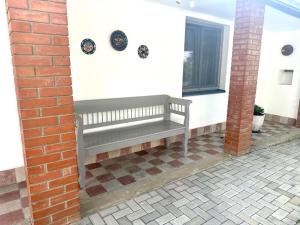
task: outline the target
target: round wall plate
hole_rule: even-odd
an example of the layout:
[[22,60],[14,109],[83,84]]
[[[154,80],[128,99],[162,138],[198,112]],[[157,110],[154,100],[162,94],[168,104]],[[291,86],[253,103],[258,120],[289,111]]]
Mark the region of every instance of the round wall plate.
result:
[[128,44],[128,40],[126,35],[123,31],[117,30],[115,31],[111,34],[111,39],[110,37],[111,44],[114,49],[118,51],[122,51],[125,50]]
[[294,50],[293,46],[288,44],[289,45],[284,45],[281,50],[282,55],[287,56],[291,55],[292,54]]
[[94,41],[88,38],[86,39],[84,39],[81,43],[81,48],[84,53],[89,55],[93,54],[96,50],[96,45]]
[[138,53],[139,57],[143,59],[147,58],[149,54],[149,50],[147,46],[145,45],[140,45],[138,49]]

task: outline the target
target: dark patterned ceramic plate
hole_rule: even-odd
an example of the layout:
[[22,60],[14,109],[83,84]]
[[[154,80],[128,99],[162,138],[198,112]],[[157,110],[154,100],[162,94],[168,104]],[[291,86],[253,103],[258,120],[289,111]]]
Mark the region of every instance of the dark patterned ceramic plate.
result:
[[126,34],[123,32],[119,30],[114,31],[111,35],[111,44],[114,49],[118,51],[122,51],[125,50],[128,44],[128,40]]
[[293,53],[293,49],[294,50],[292,45],[286,45],[282,47],[281,51],[282,55],[287,56],[291,55]]
[[149,50],[147,46],[146,45],[143,45],[139,46],[138,50],[138,54],[140,57],[140,58],[144,59],[148,57],[149,53]]
[[90,39],[84,39],[81,43],[81,48],[84,53],[89,55],[93,54],[96,50],[96,45],[94,41]]

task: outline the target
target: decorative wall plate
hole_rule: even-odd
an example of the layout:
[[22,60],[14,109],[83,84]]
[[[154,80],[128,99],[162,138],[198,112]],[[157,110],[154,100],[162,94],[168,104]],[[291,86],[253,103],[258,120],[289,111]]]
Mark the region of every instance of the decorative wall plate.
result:
[[125,50],[128,44],[128,40],[126,34],[123,32],[119,30],[114,31],[111,35],[111,39],[110,37],[112,47],[116,50],[118,51],[122,51]]
[[289,45],[284,45],[281,50],[282,55],[287,56],[291,55],[292,54],[294,49],[293,46],[288,44]]
[[148,57],[149,53],[149,50],[147,46],[146,45],[142,45],[140,46],[139,46],[138,50],[138,54],[140,58],[144,59]]
[[84,53],[89,55],[93,54],[96,50],[96,45],[94,41],[90,39],[86,38],[88,39],[84,39],[81,43],[81,48]]

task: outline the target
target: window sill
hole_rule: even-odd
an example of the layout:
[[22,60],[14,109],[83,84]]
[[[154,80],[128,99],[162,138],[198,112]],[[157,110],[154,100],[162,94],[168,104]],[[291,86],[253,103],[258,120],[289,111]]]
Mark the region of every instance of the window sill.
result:
[[216,90],[212,90],[200,91],[196,91],[186,92],[182,93],[182,97],[193,96],[204,95],[217,94],[221,93],[225,93],[225,90],[217,89]]

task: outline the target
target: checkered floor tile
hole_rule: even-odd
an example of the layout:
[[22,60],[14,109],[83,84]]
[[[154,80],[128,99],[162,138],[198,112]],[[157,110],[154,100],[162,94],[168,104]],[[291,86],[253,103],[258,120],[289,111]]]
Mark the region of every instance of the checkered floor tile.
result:
[[264,137],[268,137],[276,135],[276,134],[285,133],[294,129],[298,129],[297,128],[289,125],[282,124],[275,122],[269,121],[265,121],[262,129],[260,133],[253,133],[252,136],[253,141],[260,140],[264,138]]
[[27,223],[23,222],[30,217],[29,212],[26,184],[25,182],[22,182],[18,184],[15,184],[3,187],[0,187],[0,225],[22,225]]
[[121,187],[143,179],[147,177],[154,176],[161,173],[166,172],[192,162],[203,160],[212,155],[223,153],[223,134],[216,134],[207,135],[190,140],[189,145],[189,152],[186,158],[183,157],[182,142],[172,143],[168,149],[163,146],[161,146],[129,155],[120,157],[115,159],[111,159],[98,163],[91,164],[86,166],[87,170],[86,175],[86,187],[83,194],[87,197],[92,197],[117,189]]

